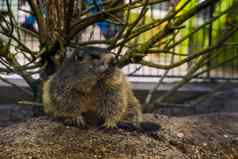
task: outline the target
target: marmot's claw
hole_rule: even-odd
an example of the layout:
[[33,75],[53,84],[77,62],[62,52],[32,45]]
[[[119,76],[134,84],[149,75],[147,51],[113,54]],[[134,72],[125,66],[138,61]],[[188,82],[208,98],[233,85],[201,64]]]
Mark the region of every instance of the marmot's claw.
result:
[[117,128],[117,124],[113,122],[105,122],[102,126],[102,128],[108,129],[112,129]]
[[75,118],[65,119],[64,122],[65,125],[72,126],[81,127],[85,127],[86,124],[84,120],[83,116],[78,116]]
[[79,126],[85,126],[86,124],[84,119],[83,116],[80,116],[76,117],[75,121],[76,119],[76,125]]

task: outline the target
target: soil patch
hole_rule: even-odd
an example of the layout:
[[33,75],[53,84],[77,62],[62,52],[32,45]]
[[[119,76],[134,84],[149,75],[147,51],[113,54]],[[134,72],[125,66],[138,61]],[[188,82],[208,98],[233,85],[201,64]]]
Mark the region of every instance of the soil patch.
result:
[[87,129],[81,129],[74,127],[68,127],[59,122],[53,121],[46,117],[42,117],[31,119],[26,122],[13,125],[0,129],[0,158],[9,159],[23,159],[27,158],[42,159],[91,159],[95,158],[116,159],[200,159],[238,159],[238,113],[219,113],[213,114],[182,117],[170,117],[161,115],[147,114],[144,115],[145,120],[161,124],[161,131],[152,133],[146,132],[129,131],[120,129],[108,130],[92,127]]

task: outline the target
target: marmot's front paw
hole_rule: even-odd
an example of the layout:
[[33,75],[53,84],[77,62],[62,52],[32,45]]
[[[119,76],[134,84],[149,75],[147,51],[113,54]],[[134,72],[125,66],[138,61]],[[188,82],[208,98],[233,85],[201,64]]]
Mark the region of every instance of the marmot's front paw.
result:
[[110,129],[117,128],[117,123],[114,121],[109,121],[105,122],[102,126],[103,128]]
[[79,116],[78,116],[75,118],[68,118],[64,120],[64,124],[69,126],[84,127],[86,126],[86,124],[83,116],[81,115]]

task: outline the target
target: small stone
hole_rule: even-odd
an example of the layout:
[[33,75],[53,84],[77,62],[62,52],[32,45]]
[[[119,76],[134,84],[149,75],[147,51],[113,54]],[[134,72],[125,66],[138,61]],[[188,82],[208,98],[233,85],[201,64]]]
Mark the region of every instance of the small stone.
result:
[[204,143],[201,145],[206,146],[207,146],[207,143]]
[[177,133],[177,137],[182,138],[184,137],[184,133]]
[[228,138],[230,136],[226,134],[222,135],[225,137],[223,138]]

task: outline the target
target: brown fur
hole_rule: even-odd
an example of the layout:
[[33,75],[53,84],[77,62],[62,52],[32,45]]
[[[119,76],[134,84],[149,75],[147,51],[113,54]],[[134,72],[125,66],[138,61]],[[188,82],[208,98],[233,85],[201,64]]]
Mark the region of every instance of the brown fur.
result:
[[[108,62],[110,58],[107,58],[108,54],[101,54],[99,59],[95,59],[90,55],[84,55],[84,64],[80,61],[75,61],[71,59],[63,65],[64,66],[44,83],[43,92],[44,111],[51,116],[59,118],[63,118],[66,123],[73,124],[80,126],[84,126],[88,122],[90,123],[96,120],[102,119],[104,122],[103,126],[107,128],[112,128],[116,126],[118,122],[122,120],[127,113],[129,107],[133,108],[136,113],[135,120],[136,124],[142,122],[141,108],[140,104],[134,95],[128,82],[125,76],[120,69],[114,66],[110,67],[105,66]],[[97,117],[94,119],[90,118],[86,120],[84,115],[88,114],[92,114],[91,116]],[[94,69],[89,69],[94,65]]]

